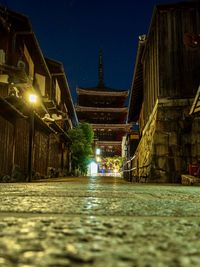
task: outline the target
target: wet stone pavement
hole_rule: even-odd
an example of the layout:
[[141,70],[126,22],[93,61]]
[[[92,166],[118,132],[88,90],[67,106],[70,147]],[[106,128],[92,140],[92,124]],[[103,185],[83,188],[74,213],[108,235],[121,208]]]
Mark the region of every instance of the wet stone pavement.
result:
[[34,183],[8,184],[0,184],[0,266],[5,267],[62,267],[69,266],[122,267],[132,266],[139,267],[162,267],[166,266],[177,267],[200,266],[200,187],[189,187],[178,185],[156,185],[128,183],[119,178],[78,178],[74,177]]

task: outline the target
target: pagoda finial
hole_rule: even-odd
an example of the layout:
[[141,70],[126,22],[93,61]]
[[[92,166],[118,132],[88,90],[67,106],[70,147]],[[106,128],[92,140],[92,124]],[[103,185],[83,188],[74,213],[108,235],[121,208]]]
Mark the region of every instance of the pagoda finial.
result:
[[98,83],[98,87],[104,87],[104,77],[103,73],[104,75],[103,70],[103,53],[101,48],[99,51],[99,59],[98,74],[99,81]]

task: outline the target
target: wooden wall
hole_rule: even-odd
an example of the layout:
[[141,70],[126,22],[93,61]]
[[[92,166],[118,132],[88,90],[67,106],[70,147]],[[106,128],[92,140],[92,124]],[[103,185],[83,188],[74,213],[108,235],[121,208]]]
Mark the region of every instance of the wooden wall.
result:
[[143,82],[144,94],[143,92],[144,97],[144,101],[143,110],[142,110],[145,123],[148,121],[149,116],[152,111],[158,97],[159,91],[159,74],[158,41],[158,22],[156,19],[152,22],[151,29],[151,30],[148,37],[148,41],[145,50],[143,60],[143,78],[144,78]]
[[27,173],[28,162],[29,144],[29,124],[27,120],[23,119],[17,119],[15,123],[15,132],[14,141],[15,139],[14,145],[15,143],[14,150],[14,164],[18,165],[23,172],[26,173]]
[[47,135],[41,131],[35,130],[34,142],[33,155],[33,170],[41,175],[47,175],[48,157],[48,143],[49,143],[48,139],[48,135]]
[[159,48],[160,86],[160,90],[159,95],[163,97],[172,97],[181,98],[194,97],[200,81],[200,46],[195,48],[192,43],[186,43],[186,39],[188,34],[192,36],[198,35],[200,32],[200,10],[197,8],[191,8],[183,6],[165,10],[160,10],[157,14],[157,18],[159,22],[158,33]]
[[58,137],[52,134],[49,138],[49,162],[48,166],[50,167],[57,168],[61,168],[62,165],[61,160],[62,160],[61,145],[59,142]]
[[8,96],[8,89],[9,91],[8,85],[9,84],[5,83],[0,82],[0,97],[4,97]]
[[14,125],[6,120],[0,116],[0,126],[1,124],[0,131],[0,176],[9,175],[11,175],[13,163],[13,146],[14,138],[13,140],[14,132]]
[[143,59],[144,95],[144,119],[146,124],[156,102],[157,98],[185,98],[194,97],[200,82],[200,45],[197,47],[191,47],[191,44],[185,40],[188,35],[195,37],[200,33],[200,8],[194,7],[192,3],[185,4],[181,3],[180,4],[163,7],[158,7],[155,11],[150,28],[146,45],[144,52]]
[[[28,161],[29,145],[29,124],[27,120],[23,119],[17,119],[13,124],[4,119],[0,116],[0,126],[1,124],[0,131],[0,175],[7,175],[5,174],[11,175],[13,166],[17,165],[24,174],[27,174]],[[47,175],[48,155],[48,136],[42,132],[36,130],[34,139],[33,160],[33,170],[41,175]]]
[[[21,172],[26,175],[28,171],[29,139],[29,122],[25,119],[16,119],[13,123],[9,122],[0,116],[0,172],[0,176],[8,175],[12,175],[12,170],[14,166],[18,166]],[[33,170],[40,175],[46,176],[48,166],[56,168],[61,168],[61,160],[60,145],[55,137],[51,139],[51,152],[49,158],[49,135],[40,130],[35,129],[34,143],[33,152]],[[50,163],[48,161],[50,157]]]

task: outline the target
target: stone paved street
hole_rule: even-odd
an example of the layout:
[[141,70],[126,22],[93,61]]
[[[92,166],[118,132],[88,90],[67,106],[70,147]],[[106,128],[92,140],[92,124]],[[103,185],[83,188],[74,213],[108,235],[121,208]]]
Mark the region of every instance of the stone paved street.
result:
[[34,183],[10,184],[0,184],[0,267],[62,267],[66,266],[123,267],[131,266],[148,267],[162,267],[166,266],[177,267],[200,266],[200,187],[189,187],[178,185],[162,185],[134,184],[128,183],[119,178],[78,178],[74,177]]

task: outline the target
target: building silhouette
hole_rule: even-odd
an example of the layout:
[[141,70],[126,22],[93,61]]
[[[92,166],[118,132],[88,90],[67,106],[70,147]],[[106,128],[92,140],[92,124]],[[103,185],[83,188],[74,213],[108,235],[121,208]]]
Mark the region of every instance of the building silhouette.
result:
[[77,101],[76,110],[78,118],[80,122],[86,122],[92,125],[95,135],[95,148],[99,148],[101,151],[101,157],[108,157],[121,156],[121,152],[122,138],[125,134],[129,128],[129,125],[126,125],[127,109],[125,102],[128,96],[128,90],[117,90],[106,86],[104,80],[104,71],[102,51],[100,50],[99,56],[98,73],[98,82],[97,86],[84,88],[80,87],[77,88]]

